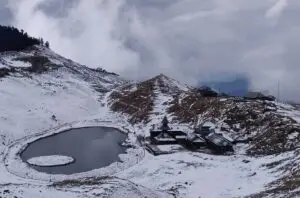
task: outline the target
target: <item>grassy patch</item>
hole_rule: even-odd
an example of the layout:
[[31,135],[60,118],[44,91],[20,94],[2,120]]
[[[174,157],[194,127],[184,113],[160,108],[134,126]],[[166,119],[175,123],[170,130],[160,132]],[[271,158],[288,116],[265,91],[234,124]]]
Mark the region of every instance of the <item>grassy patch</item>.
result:
[[204,118],[205,117],[210,118],[217,118],[221,116],[221,110],[224,103],[220,102],[219,98],[207,97],[203,97],[198,93],[196,91],[192,91],[186,95],[182,98],[180,98],[181,96],[179,95],[175,96],[168,109],[168,113],[174,115],[176,120],[183,123],[189,123],[193,121],[194,121],[196,115],[201,115],[205,114]]
[[133,124],[140,122],[145,122],[146,124],[149,120],[149,117],[150,113],[153,109],[154,103],[154,98],[155,96],[153,92],[154,88],[154,84],[150,81],[146,81],[139,84],[137,84],[137,86],[135,90],[131,91],[130,86],[122,89],[118,91],[114,91],[110,96],[111,105],[110,107],[112,111],[124,113],[130,116],[130,120],[129,121]]
[[235,132],[238,136],[242,137],[249,136],[252,140],[251,147],[248,151],[248,154],[253,155],[264,155],[275,154],[295,149],[299,141],[300,143],[300,137],[297,137],[292,143],[288,138],[290,134],[297,131],[300,132],[300,125],[291,118],[286,116],[282,116],[274,111],[269,111],[274,104],[258,100],[237,102],[234,99],[230,98],[220,101],[221,98],[202,97],[195,89],[190,92],[174,97],[173,101],[169,104],[168,113],[174,116],[176,120],[182,123],[192,123],[197,115],[201,115],[206,121],[216,122],[221,119],[227,125],[229,129]]
[[111,178],[109,177],[91,177],[93,178],[79,179],[69,180],[65,180],[58,182],[53,183],[51,186],[56,187],[74,186],[78,186],[89,185],[89,186],[103,184],[107,182],[105,181]]

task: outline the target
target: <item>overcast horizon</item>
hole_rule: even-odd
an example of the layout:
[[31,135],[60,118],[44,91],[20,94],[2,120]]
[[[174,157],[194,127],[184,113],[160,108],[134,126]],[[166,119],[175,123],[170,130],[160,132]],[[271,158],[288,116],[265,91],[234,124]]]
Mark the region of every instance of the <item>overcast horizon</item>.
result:
[[269,90],[271,94],[277,96],[278,82],[280,82],[281,99],[300,101],[300,92],[297,88],[297,84],[300,84],[300,78],[298,78],[300,57],[300,0],[151,0],[56,0],[1,0],[0,5],[0,24],[12,25],[25,30],[31,35],[37,37],[42,37],[50,42],[51,48],[58,53],[93,68],[101,67],[109,71],[116,72],[125,77],[132,79],[144,79],[160,73],[164,73],[180,81],[193,85],[209,81],[219,81],[241,76],[246,78],[250,81],[251,89],[258,90]]

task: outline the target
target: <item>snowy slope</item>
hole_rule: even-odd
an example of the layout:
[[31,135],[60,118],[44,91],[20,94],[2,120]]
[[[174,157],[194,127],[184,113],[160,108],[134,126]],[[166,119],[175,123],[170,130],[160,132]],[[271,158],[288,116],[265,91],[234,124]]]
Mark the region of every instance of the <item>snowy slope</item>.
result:
[[[274,181],[282,172],[277,172],[276,174],[272,174],[268,168],[261,166],[265,163],[284,158],[284,156],[273,156],[256,158],[245,156],[214,156],[206,154],[184,152],[170,155],[164,155],[156,157],[149,156],[137,167],[133,167],[120,174],[119,176],[130,180],[136,183],[154,188],[158,188],[162,190],[172,190],[178,193],[178,197],[187,197],[191,198],[202,197],[209,198],[226,197],[243,197],[253,193],[263,191],[266,185],[270,182]],[[287,153],[285,156],[292,155]]]
[[[109,186],[103,186],[97,185],[98,190],[93,190],[95,187],[76,186],[78,187],[68,186],[59,188],[47,187],[51,183],[43,181],[22,178],[9,172],[4,164],[5,157],[9,145],[13,144],[16,140],[20,139],[43,132],[47,134],[47,130],[52,129],[80,121],[97,119],[102,120],[114,120],[110,114],[110,110],[105,106],[106,96],[110,90],[127,82],[115,74],[107,72],[103,70],[93,70],[58,55],[46,48],[38,46],[23,52],[8,52],[0,54],[1,68],[5,68],[9,70],[9,74],[0,78],[0,160],[0,197],[91,197],[98,196],[103,194],[103,197],[118,197],[123,193],[125,198],[146,196],[157,197],[167,197],[168,195],[164,193],[160,193],[140,186],[135,186],[129,182],[120,180],[114,179]],[[39,62],[42,70],[35,70],[30,62],[30,60],[46,60],[46,62]],[[88,189],[89,193],[82,193]]]
[[39,198],[56,198],[60,197],[67,198],[83,198],[90,197],[113,198],[145,198],[143,197],[160,198],[162,197],[167,198],[171,198],[171,196],[165,193],[155,191],[145,187],[134,184],[134,183],[116,178],[91,178],[80,181],[71,180],[58,183],[54,183],[53,185],[47,185],[29,184],[17,185],[13,184],[7,185],[0,185],[0,197],[19,197],[32,198],[30,197]]
[[[49,65],[60,65],[61,67],[44,73],[38,74],[20,70],[15,72],[12,72],[10,76],[0,79],[0,120],[1,124],[0,135],[4,135],[8,137],[1,139],[5,142],[23,137],[24,135],[39,132],[50,128],[59,124],[75,121],[91,116],[96,115],[100,113],[105,114],[105,109],[101,109],[101,100],[109,90],[123,83],[122,79],[115,75],[92,71],[86,67],[79,64],[63,58],[47,49],[40,47],[29,52],[17,53],[13,56],[23,57],[21,56],[42,56],[46,57],[50,60]],[[0,57],[7,57],[7,53],[0,55]],[[96,91],[102,87],[102,92]],[[51,118],[54,114],[55,118]]]
[[[149,130],[153,125],[159,125],[165,115],[171,120],[171,127],[189,132],[195,122],[195,118],[199,118],[229,139],[242,139],[251,138],[255,141],[244,144],[236,144],[234,156],[219,156],[197,153],[182,152],[154,157],[150,155],[139,164],[124,172],[120,173],[120,177],[128,179],[142,185],[146,185],[163,190],[175,191],[178,197],[187,197],[191,198],[202,197],[244,197],[252,195],[285,197],[288,195],[292,197],[300,196],[299,185],[300,174],[299,157],[300,139],[299,135],[300,127],[299,121],[300,111],[290,105],[285,105],[275,102],[265,102],[256,100],[250,101],[233,98],[204,98],[194,89],[176,83],[164,75],[159,75],[149,80],[129,85],[118,90],[110,96],[111,100],[110,104],[112,110],[122,113],[121,116],[130,121],[134,120],[139,136],[149,136]],[[134,108],[143,103],[143,109]],[[290,186],[289,180],[296,181]]]

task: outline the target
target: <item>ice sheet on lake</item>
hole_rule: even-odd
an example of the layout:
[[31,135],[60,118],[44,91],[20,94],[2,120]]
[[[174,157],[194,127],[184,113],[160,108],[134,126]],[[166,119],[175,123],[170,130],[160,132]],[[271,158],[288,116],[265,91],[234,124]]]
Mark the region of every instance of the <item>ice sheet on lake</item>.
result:
[[65,165],[71,163],[75,161],[75,159],[69,156],[53,155],[50,156],[43,156],[30,158],[30,159],[26,161],[30,164],[38,166],[54,166]]

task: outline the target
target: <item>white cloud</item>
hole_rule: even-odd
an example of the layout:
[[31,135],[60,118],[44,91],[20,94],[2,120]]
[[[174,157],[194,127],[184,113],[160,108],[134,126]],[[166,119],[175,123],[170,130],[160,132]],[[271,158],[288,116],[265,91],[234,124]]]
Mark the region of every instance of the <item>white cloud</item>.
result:
[[[121,66],[128,69],[137,65],[138,59],[137,54],[133,53],[122,45],[122,40],[114,39],[114,35],[119,33],[115,32],[117,28],[120,6],[122,5],[120,1],[100,1],[96,0],[80,1],[68,10],[67,14],[61,18],[55,18],[45,14],[42,10],[37,8],[42,4],[46,2],[49,3],[48,0],[10,0],[10,6],[14,14],[14,20],[13,22],[16,26],[24,29],[34,36],[40,36],[50,41],[51,47],[59,53],[63,55],[76,60],[93,67],[103,66],[110,70],[117,71]],[[61,6],[64,6],[63,1]]]
[[[299,100],[300,96],[297,86],[300,82],[296,74],[300,72],[300,45],[298,37],[300,33],[300,0],[209,0],[70,0],[66,1],[52,0],[9,0],[14,18],[13,24],[24,29],[34,36],[41,36],[48,40],[54,50],[66,56],[92,67],[101,66],[108,70],[114,71],[131,78],[143,78],[152,76],[160,72],[164,72],[182,81],[195,84],[201,80],[222,73],[245,74],[249,77],[254,89],[267,89],[276,94],[278,80],[281,81],[282,92],[286,98]],[[41,4],[55,4],[65,5],[61,2],[67,2],[68,6],[60,6],[62,9],[42,9]]]
[[288,1],[286,0],[276,0],[276,2],[268,11],[267,9],[266,16],[268,18],[275,18],[280,16],[283,11],[287,6],[288,5]]

